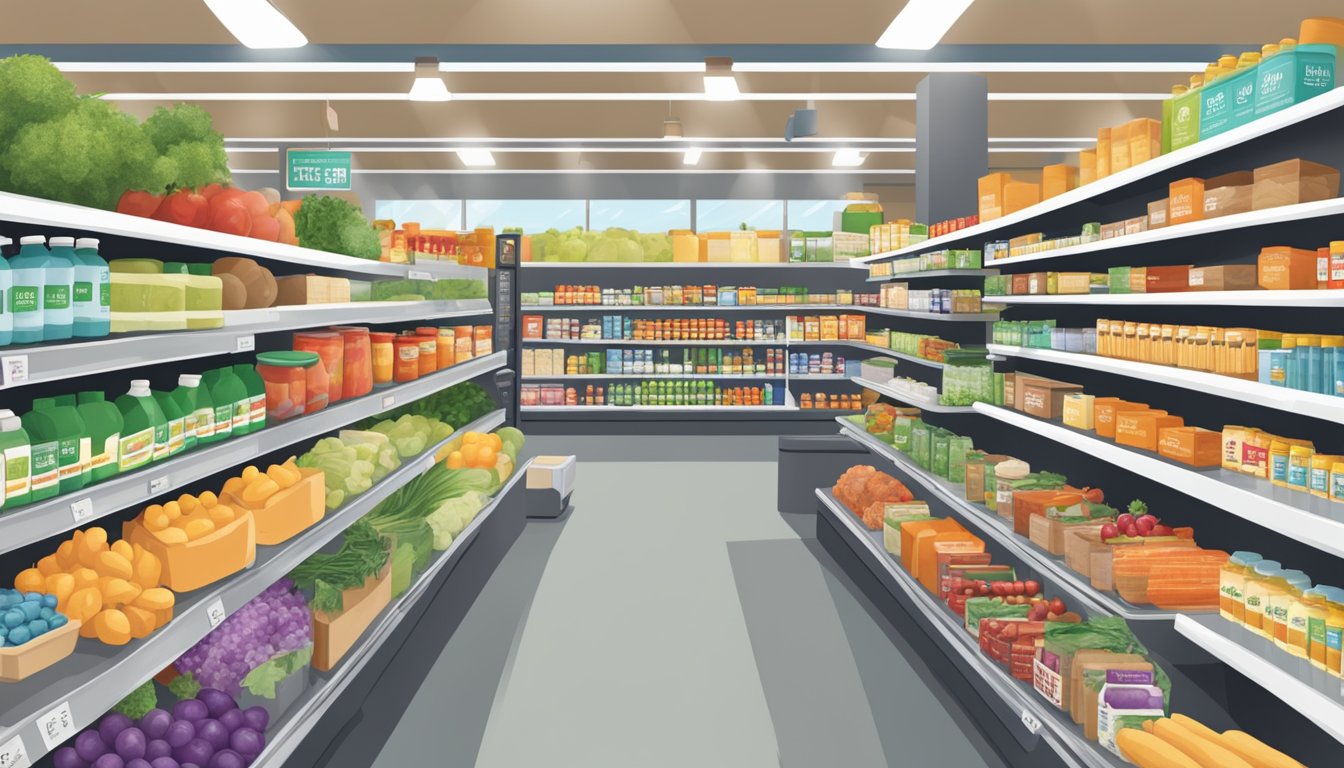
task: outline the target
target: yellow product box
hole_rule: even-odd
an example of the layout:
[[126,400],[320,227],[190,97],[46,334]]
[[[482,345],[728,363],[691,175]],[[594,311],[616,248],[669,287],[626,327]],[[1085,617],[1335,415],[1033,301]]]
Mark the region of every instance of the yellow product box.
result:
[[1221,434],[1221,467],[1226,470],[1240,472],[1244,471],[1242,461],[1243,446],[1248,428],[1235,425],[1225,425]]
[[1130,293],[1147,293],[1147,267],[1131,267],[1129,275],[1129,287]]
[[1079,153],[1079,185],[1084,185],[1093,182],[1098,178],[1097,171],[1097,149],[1081,150]]
[[1109,174],[1114,174],[1126,170],[1131,167],[1130,138],[1130,130],[1131,124],[1127,123],[1121,126],[1111,127],[1109,136],[1110,154]]
[[1079,167],[1061,163],[1059,164],[1045,166],[1042,170],[1041,199],[1049,199],[1075,189],[1079,183]]
[[979,220],[982,222],[998,218],[1003,215],[1005,207],[1005,186],[1013,181],[1011,175],[1003,172],[989,173],[978,180]]
[[1065,295],[1086,294],[1090,293],[1091,285],[1091,274],[1086,272],[1061,272],[1057,273],[1048,273],[1054,278],[1050,282],[1054,288],[1050,293]]
[[840,338],[839,329],[839,318],[834,315],[828,315],[820,317],[820,340],[829,341],[837,340]]
[[1071,393],[1064,396],[1062,411],[1063,424],[1079,429],[1094,430],[1093,413],[1094,396],[1083,393]]
[[1129,160],[1131,168],[1161,155],[1161,143],[1162,125],[1161,121],[1149,118],[1140,118],[1129,122],[1128,127]]
[[1095,173],[1097,179],[1104,178],[1112,173],[1111,165],[1112,153],[1112,128],[1101,128],[1098,132],[1098,137],[1096,151]]
[[803,340],[813,341],[817,341],[821,340],[821,319],[817,316],[805,316],[803,321],[804,329],[804,336]]

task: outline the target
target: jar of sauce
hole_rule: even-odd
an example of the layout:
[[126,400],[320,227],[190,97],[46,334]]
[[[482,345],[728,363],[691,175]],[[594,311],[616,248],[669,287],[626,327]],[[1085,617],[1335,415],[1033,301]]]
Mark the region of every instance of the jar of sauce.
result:
[[1272,581],[1276,580],[1283,583],[1281,563],[1277,561],[1263,560],[1254,565],[1246,581],[1245,592],[1245,626],[1250,630],[1264,637],[1269,637],[1272,630],[1272,621],[1266,628],[1266,615],[1269,605],[1269,598]]
[[438,368],[438,353],[437,349],[438,329],[431,327],[420,327],[416,329],[416,334],[420,341],[419,346],[419,375],[424,376],[435,372]]
[[375,387],[391,385],[394,380],[394,365],[395,353],[394,344],[395,334],[388,332],[369,332],[372,372],[372,380]]
[[393,380],[398,383],[416,380],[420,374],[420,337],[413,335],[402,335],[394,338]]

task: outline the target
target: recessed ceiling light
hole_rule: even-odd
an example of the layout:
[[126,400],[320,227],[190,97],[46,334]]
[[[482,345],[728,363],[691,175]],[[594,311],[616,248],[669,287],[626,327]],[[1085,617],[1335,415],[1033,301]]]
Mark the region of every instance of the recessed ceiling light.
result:
[[684,153],[683,162],[686,165],[697,165],[702,155],[702,150],[699,148],[690,148]]
[[437,59],[433,57],[417,57],[415,64],[415,78],[408,95],[411,101],[450,101],[452,96],[442,79]]
[[706,99],[717,101],[726,101],[735,100],[740,97],[740,92],[732,71],[733,65],[732,59],[727,57],[710,57],[705,60],[704,90]]
[[488,149],[480,148],[463,148],[455,151],[460,161],[465,165],[469,167],[491,167],[495,166],[495,161],[492,154]]
[[305,46],[308,41],[301,31],[280,12],[266,0],[203,0],[208,8],[239,42],[248,48],[261,49],[295,48]]
[[663,138],[667,140],[680,140],[684,138],[684,135],[682,123],[676,118],[670,117],[664,121],[664,131]]
[[866,159],[866,155],[855,149],[841,149],[836,151],[833,157],[832,164],[835,167],[857,167],[862,165]]
[[911,50],[929,50],[935,46],[972,3],[974,0],[910,0],[877,41],[876,46],[881,48]]

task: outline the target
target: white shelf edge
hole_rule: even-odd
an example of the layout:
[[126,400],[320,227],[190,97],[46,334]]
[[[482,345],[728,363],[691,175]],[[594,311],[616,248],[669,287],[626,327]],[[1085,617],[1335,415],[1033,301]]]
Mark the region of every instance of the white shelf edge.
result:
[[522,381],[599,380],[603,379],[624,380],[648,379],[653,380],[783,380],[787,378],[799,378],[795,375],[791,377],[785,374],[652,374],[563,374],[550,376],[535,374],[521,376]]
[[616,305],[587,304],[583,305],[520,305],[520,313],[546,313],[571,311],[588,312],[694,312],[751,311],[805,311],[856,310],[861,309],[856,305],[822,304],[764,304],[742,305]]
[[733,412],[747,413],[774,412],[793,412],[801,410],[798,406],[721,406],[675,405],[652,406],[648,405],[618,406],[614,405],[596,406],[531,406],[525,405],[520,407],[521,412],[526,413],[639,412]]
[[977,412],[1090,455],[1190,496],[1253,523],[1338,557],[1344,557],[1344,521],[1331,519],[1251,491],[1224,483],[1209,475],[1093,437],[1002,407],[979,403],[974,407]]
[[947,406],[936,403],[930,403],[918,400],[908,395],[900,393],[884,384],[861,377],[851,377],[852,382],[891,398],[933,413],[965,414],[975,412],[974,408],[967,406]]
[[985,297],[996,303],[1019,304],[1037,304],[1183,306],[1207,305],[1212,306],[1309,307],[1344,307],[1344,289],[1323,289],[1319,290],[1274,290],[1200,291],[1116,294],[1023,295]]
[[908,247],[868,257],[867,262],[942,249],[967,240],[1006,239],[992,237],[999,231],[1027,223],[1036,218],[1087,201],[1137,182],[1169,171],[1185,163],[1212,155],[1334,110],[1344,105],[1344,87],[1336,89],[1275,113],[1260,117],[1244,125],[1087,184],[1019,211]]
[[984,268],[980,269],[945,269],[898,273],[887,276],[869,276],[865,281],[871,283],[881,283],[906,280],[917,280],[937,278],[965,278],[994,276],[1000,274],[1000,270],[992,268]]
[[540,268],[563,269],[625,269],[629,268],[642,269],[697,269],[701,268],[720,269],[752,269],[759,268],[794,269],[850,268],[850,264],[844,261],[830,262],[548,262],[526,261],[520,263],[520,267],[525,269]]
[[584,345],[607,346],[721,346],[785,346],[788,342],[784,339],[774,340],[669,340],[660,341],[625,339],[537,339],[523,338],[523,345]]
[[1221,375],[1167,366],[1125,360],[1097,355],[1063,352],[1052,350],[1017,347],[990,343],[987,347],[990,353],[1011,357],[1059,364],[1130,377],[1201,392],[1337,423],[1344,423],[1344,398],[1299,391]]

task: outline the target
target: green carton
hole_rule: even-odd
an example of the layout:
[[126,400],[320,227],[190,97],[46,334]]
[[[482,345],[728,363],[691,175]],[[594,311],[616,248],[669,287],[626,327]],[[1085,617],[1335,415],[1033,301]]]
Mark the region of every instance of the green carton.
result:
[[1170,149],[1174,150],[1197,143],[1200,138],[1201,93],[1203,89],[1194,89],[1171,99],[1170,118]]

